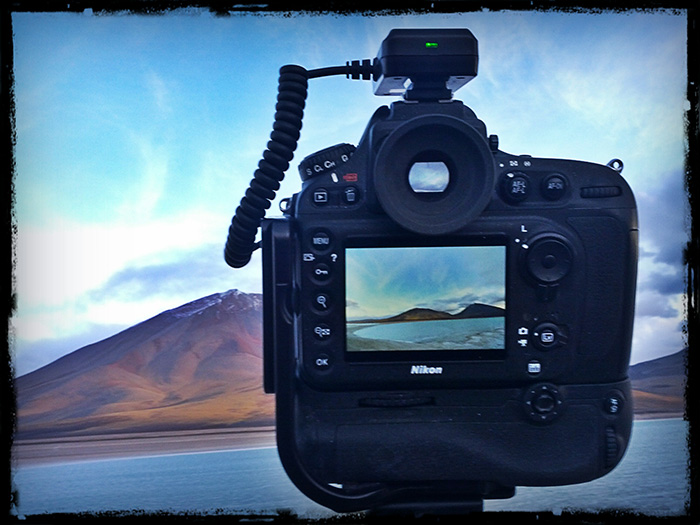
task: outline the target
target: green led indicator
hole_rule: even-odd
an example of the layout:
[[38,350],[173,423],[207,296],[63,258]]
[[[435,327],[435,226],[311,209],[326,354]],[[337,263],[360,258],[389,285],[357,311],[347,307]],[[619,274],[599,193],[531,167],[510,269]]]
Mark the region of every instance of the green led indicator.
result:
[[438,43],[436,42],[426,42],[425,45],[425,47],[429,49],[432,48],[438,48]]

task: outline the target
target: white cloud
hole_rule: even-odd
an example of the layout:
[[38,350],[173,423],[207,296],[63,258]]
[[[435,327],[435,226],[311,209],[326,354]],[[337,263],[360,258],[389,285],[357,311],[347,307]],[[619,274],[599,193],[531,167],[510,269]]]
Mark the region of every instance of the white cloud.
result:
[[[67,323],[65,318],[55,323],[46,323],[46,311],[68,307],[67,318],[77,313],[74,306],[84,294],[101,286],[114,274],[131,265],[157,261],[172,251],[189,250],[204,243],[220,242],[223,248],[225,229],[223,219],[206,210],[190,210],[176,216],[143,223],[137,221],[114,224],[83,224],[58,217],[46,228],[19,225],[16,241],[17,265],[14,269],[19,310],[22,314],[17,321],[18,337],[36,337],[40,334],[53,333],[59,337],[72,324],[79,323],[77,318]],[[102,322],[111,322],[109,316]]]
[[171,114],[173,110],[171,100],[171,95],[166,83],[165,79],[154,71],[149,71],[146,76],[146,83],[154,102],[156,108],[163,116],[167,116]]
[[164,144],[158,145],[148,138],[140,137],[134,137],[133,142],[140,156],[141,175],[137,184],[132,184],[129,191],[125,191],[118,215],[130,221],[138,220],[142,221],[149,220],[156,207],[163,197],[169,176],[170,148]]
[[632,348],[631,364],[657,358],[680,351],[688,344],[680,328],[684,322],[685,307],[683,303],[684,299],[681,294],[670,300],[662,297],[662,301],[669,301],[669,307],[679,313],[675,316],[658,316],[638,315],[635,319]]

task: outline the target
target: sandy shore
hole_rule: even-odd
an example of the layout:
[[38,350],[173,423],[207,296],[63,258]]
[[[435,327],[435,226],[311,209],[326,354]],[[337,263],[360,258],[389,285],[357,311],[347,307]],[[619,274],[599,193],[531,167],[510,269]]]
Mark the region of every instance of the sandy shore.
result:
[[647,412],[635,413],[634,418],[636,420],[648,420],[671,419],[683,419],[684,415],[683,411],[676,411],[670,412]]
[[12,460],[16,466],[127,457],[148,456],[200,452],[257,448],[275,446],[275,436],[274,427],[252,427],[250,428],[140,433],[27,440],[16,440],[12,447]]
[[[28,440],[16,440],[12,447],[12,460],[16,466],[116,458],[175,454],[271,447],[276,447],[274,426],[231,429],[202,430],[103,435],[97,436],[71,437]],[[682,413],[644,413],[635,415],[635,420],[665,419],[682,418]]]

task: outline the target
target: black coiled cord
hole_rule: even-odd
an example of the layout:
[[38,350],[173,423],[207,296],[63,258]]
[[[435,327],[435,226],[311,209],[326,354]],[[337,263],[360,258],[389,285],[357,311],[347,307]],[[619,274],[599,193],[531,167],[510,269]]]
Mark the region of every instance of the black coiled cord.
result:
[[224,253],[226,263],[235,268],[240,268],[248,264],[253,252],[260,246],[254,240],[261,221],[274,198],[296,149],[302,125],[303,112],[307,95],[308,71],[301,66],[290,65],[280,68],[277,102],[272,134],[250,185],[236,210],[230,226]]
[[381,73],[381,67],[378,60],[367,60],[347,62],[345,66],[336,66],[308,71],[303,67],[296,65],[283,66],[280,70],[277,101],[272,134],[254,176],[232,219],[224,252],[225,261],[233,268],[241,268],[249,262],[252,254],[260,245],[255,239],[260,223],[276,194],[292,159],[300,136],[309,78],[344,74],[349,78],[366,80],[377,79]]

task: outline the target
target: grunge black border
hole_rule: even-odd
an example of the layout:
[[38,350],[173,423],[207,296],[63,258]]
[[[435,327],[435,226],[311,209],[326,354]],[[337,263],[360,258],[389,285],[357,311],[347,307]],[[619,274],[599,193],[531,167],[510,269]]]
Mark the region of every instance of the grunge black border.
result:
[[[592,13],[669,10],[687,14],[688,24],[688,83],[687,96],[691,107],[685,112],[688,147],[686,158],[686,189],[691,215],[688,241],[684,251],[686,298],[686,345],[689,349],[687,362],[686,411],[685,418],[689,423],[690,479],[691,489],[685,517],[651,517],[628,511],[613,511],[596,514],[563,512],[560,516],[549,513],[487,513],[468,516],[470,524],[501,522],[549,524],[658,523],[700,523],[698,476],[698,449],[695,438],[700,420],[700,389],[697,378],[700,362],[697,329],[700,325],[698,284],[700,268],[700,241],[697,228],[699,117],[698,100],[700,93],[700,39],[698,33],[698,9],[692,1],[630,0],[562,2],[558,0],[432,0],[396,2],[388,1],[293,0],[211,2],[179,0],[9,0],[0,5],[0,100],[3,115],[1,137],[4,153],[1,201],[3,273],[0,279],[1,304],[8,320],[16,307],[13,294],[14,230],[12,211],[14,200],[14,153],[15,141],[12,26],[11,17],[12,12],[80,12],[89,8],[96,14],[128,13],[162,15],[179,8],[205,8],[218,16],[234,16],[238,13],[258,14],[268,16],[293,16],[297,14],[362,14],[368,16],[395,14],[450,13],[477,11],[526,10]],[[386,523],[390,517],[359,513],[318,520],[302,519],[286,509],[269,514],[176,514],[139,512],[31,515],[20,518],[9,514],[17,497],[12,485],[10,449],[15,426],[15,408],[14,372],[9,348],[12,336],[7,323],[2,324],[5,358],[1,360],[0,441],[4,450],[2,487],[8,506],[8,515],[13,522],[32,524],[94,523],[144,523],[156,520],[171,523],[265,523],[328,524]],[[465,517],[403,516],[402,523],[464,523]]]

